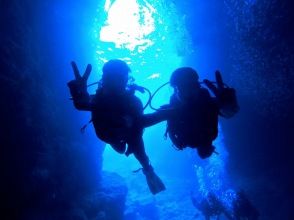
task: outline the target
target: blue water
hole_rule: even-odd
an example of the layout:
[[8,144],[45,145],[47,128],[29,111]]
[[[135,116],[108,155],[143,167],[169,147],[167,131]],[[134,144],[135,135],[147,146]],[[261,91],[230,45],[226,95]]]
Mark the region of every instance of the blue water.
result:
[[[201,211],[193,206],[191,199],[192,193],[199,202],[212,191],[230,210],[237,191],[242,190],[261,213],[261,219],[292,219],[292,198],[293,175],[291,171],[293,150],[293,69],[294,60],[293,45],[294,33],[291,3],[281,3],[276,0],[206,0],[171,1],[163,0],[99,0],[73,1],[59,0],[34,2],[13,0],[1,5],[1,28],[3,22],[3,61],[5,65],[1,79],[1,117],[3,114],[3,138],[8,144],[4,149],[11,155],[4,160],[9,168],[4,179],[14,178],[3,186],[13,186],[10,191],[3,187],[8,212],[28,216],[20,219],[68,219],[66,215],[82,215],[90,219],[105,219],[105,213],[112,214],[108,206],[119,204],[116,211],[129,220],[150,219],[204,219]],[[90,112],[78,112],[73,106],[66,83],[74,78],[69,61],[75,60],[82,73],[89,62],[93,68],[88,84],[100,80],[102,66],[107,60],[116,58],[126,61],[132,70],[131,74],[137,84],[146,87],[153,92],[160,86],[168,81],[173,70],[184,65],[196,68],[201,80],[207,78],[214,81],[214,70],[220,70],[226,83],[236,89],[241,111],[230,120],[219,118],[219,137],[213,142],[218,153],[205,160],[200,159],[194,149],[176,150],[169,139],[164,138],[166,122],[145,129],[144,136],[146,151],[155,170],[165,184],[167,189],[155,196],[150,193],[143,173],[132,173],[141,167],[132,155],[128,157],[118,154],[110,147],[97,138],[92,125],[88,126],[85,133],[81,135],[80,128],[90,120]],[[157,108],[168,102],[173,90],[167,85],[161,89],[151,102]],[[148,95],[136,93],[143,103],[147,103]],[[97,86],[89,87],[89,93],[95,93]],[[144,113],[154,112],[148,107]],[[95,214],[94,209],[101,211]]]
[[[214,52],[213,48],[206,48],[206,52],[202,55],[197,46],[192,45],[190,32],[195,30],[188,30],[186,22],[187,17],[176,8],[175,4],[162,1],[141,1],[131,0],[125,1],[117,0],[115,1],[105,1],[104,8],[102,3],[98,8],[99,14],[95,22],[96,46],[97,61],[101,65],[109,59],[118,58],[127,62],[132,70],[132,76],[136,79],[136,83],[154,91],[162,84],[168,81],[172,71],[181,66],[190,66],[195,68],[200,65],[197,56],[201,57]],[[160,219],[190,219],[196,214],[191,203],[190,192],[195,191],[204,197],[210,190],[220,196],[229,188],[229,176],[226,172],[226,163],[228,156],[221,129],[219,137],[215,142],[219,155],[214,155],[206,161],[200,161],[195,150],[189,149],[178,151],[173,147],[171,141],[163,139],[166,123],[164,122],[145,130],[144,139],[147,153],[153,166],[158,174],[166,184],[168,190],[156,196],[156,205],[159,209]],[[129,187],[128,203],[131,205],[135,202],[147,199],[151,200],[155,199],[149,192],[143,174],[135,174],[131,173],[140,166],[133,156],[126,158],[116,153],[110,146],[106,146],[104,153],[103,168],[106,171],[116,172],[125,178]],[[169,87],[164,87],[153,101],[153,105],[158,107],[166,103],[173,90]],[[201,79],[213,75],[206,73],[204,68],[198,68]],[[188,56],[194,56],[195,60],[186,61]],[[147,95],[139,95],[145,103]],[[164,211],[166,206],[172,206],[168,212]],[[173,212],[183,213],[172,217]],[[207,63],[206,69],[214,67]],[[201,7],[198,2],[194,8]],[[204,28],[204,24],[198,24],[199,27]],[[210,64],[214,64],[214,60],[211,60]],[[151,112],[149,108],[144,112]],[[187,214],[185,210],[190,210]],[[203,198],[199,195],[198,199]]]

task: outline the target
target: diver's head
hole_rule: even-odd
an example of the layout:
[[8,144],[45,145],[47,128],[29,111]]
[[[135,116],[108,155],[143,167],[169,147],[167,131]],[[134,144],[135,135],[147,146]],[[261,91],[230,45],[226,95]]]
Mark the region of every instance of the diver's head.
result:
[[212,145],[207,145],[209,146],[201,146],[197,147],[198,154],[200,157],[200,158],[204,159],[210,157],[213,153],[215,149],[216,148]]
[[131,71],[129,67],[124,61],[117,59],[112,59],[105,63],[102,70],[103,71],[102,80],[102,87],[108,90],[113,91],[121,91],[125,89],[128,81],[129,72]]
[[191,91],[195,91],[198,88],[200,88],[199,77],[197,73],[193,68],[189,67],[183,67],[176,69],[172,74],[170,79],[170,83],[179,97],[179,98],[184,99],[188,97],[190,95]]

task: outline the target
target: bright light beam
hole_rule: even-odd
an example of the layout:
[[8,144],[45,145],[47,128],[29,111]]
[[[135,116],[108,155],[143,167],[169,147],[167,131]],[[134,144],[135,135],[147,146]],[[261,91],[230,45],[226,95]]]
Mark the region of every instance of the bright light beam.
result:
[[155,31],[153,14],[155,10],[150,4],[146,4],[144,7],[140,7],[136,0],[116,0],[112,5],[107,1],[105,5],[105,8],[108,14],[105,27],[104,25],[100,32],[100,40],[104,42],[114,42],[116,48],[126,48],[133,52],[137,46],[139,52],[143,52],[145,49],[153,44],[153,41],[147,38],[148,35]]
[[[98,40],[96,52],[100,67],[106,61],[114,58],[118,58],[124,60],[130,65],[137,83],[143,85],[153,91],[168,80],[172,71],[182,65],[182,58],[194,49],[190,46],[188,32],[185,27],[184,21],[179,17],[175,7],[172,3],[168,4],[162,0],[155,1],[139,0],[106,0],[102,11],[104,10],[104,22],[100,23],[101,19],[99,19],[97,37]],[[225,186],[223,179],[227,176],[224,173],[227,154],[223,145],[220,129],[220,136],[216,141],[217,146],[221,156],[214,156],[206,163],[196,167],[196,175],[198,180],[199,190],[202,195],[206,195],[210,189],[219,194]],[[105,152],[108,157],[115,158],[115,164],[104,162],[104,166],[122,173],[130,173],[127,169],[131,167],[137,168],[137,162],[133,160],[132,165],[128,166],[121,165],[118,169],[117,164],[125,164],[126,160],[121,155],[117,155],[111,151],[109,146]],[[153,102],[154,106],[159,106],[166,103],[171,91],[162,91]],[[167,145],[167,143],[159,139],[163,136],[157,133],[149,133],[153,140],[146,139],[146,146],[152,146],[154,139],[158,140],[158,145]],[[165,125],[160,125],[158,129],[165,131]],[[165,154],[157,149],[156,155]]]

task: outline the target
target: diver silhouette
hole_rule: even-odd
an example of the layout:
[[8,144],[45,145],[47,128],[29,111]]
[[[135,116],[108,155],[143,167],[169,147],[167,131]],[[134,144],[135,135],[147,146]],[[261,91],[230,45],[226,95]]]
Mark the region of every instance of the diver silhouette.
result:
[[75,79],[69,82],[68,84],[75,108],[81,110],[90,111],[92,114],[92,120],[97,137],[103,141],[111,145],[112,148],[119,153],[129,155],[133,153],[135,157],[142,166],[142,170],[146,177],[147,183],[152,194],[156,194],[166,189],[165,186],[158,176],[154,172],[153,168],[150,164],[149,159],[146,153],[142,136],[144,128],[155,124],[161,121],[166,120],[166,116],[160,113],[149,114],[143,115],[143,105],[139,98],[134,95],[134,89],[128,89],[128,83],[130,68],[124,61],[117,59],[113,59],[105,63],[102,70],[102,78],[95,95],[90,95],[87,91],[87,80],[90,74],[92,68],[89,63],[83,76],[81,76],[74,61],[71,64],[73,68]]
[[217,87],[210,81],[206,79],[204,82],[210,90],[214,93],[215,97],[212,97],[207,89],[201,86],[197,72],[193,68],[187,67],[182,67],[175,70],[172,74],[170,80],[170,85],[174,88],[174,92],[170,98],[170,102],[169,106],[178,112],[167,120],[167,128],[166,132],[175,146],[181,150],[186,147],[197,148],[198,154],[202,159],[210,157],[215,150],[215,148],[212,144],[213,140],[215,140],[218,134],[218,115],[228,118],[232,117],[239,109],[234,89],[224,86],[220,72],[216,71]]
[[254,206],[247,197],[244,191],[242,190],[240,190],[240,191],[236,193],[236,197],[233,202],[233,204],[232,206],[234,219],[239,220],[241,219],[256,220],[258,219],[260,215],[258,210]]
[[[205,196],[200,200],[197,199],[195,195],[191,192],[191,198],[193,206],[201,212],[205,219],[206,220],[210,220],[212,216],[213,220],[215,216],[217,218],[215,219],[220,219],[220,216],[223,215],[227,218],[225,219],[233,220],[233,219],[223,203],[220,198],[217,197],[216,194],[210,191],[211,192],[208,192],[206,196]],[[199,216],[194,216],[197,217]]]

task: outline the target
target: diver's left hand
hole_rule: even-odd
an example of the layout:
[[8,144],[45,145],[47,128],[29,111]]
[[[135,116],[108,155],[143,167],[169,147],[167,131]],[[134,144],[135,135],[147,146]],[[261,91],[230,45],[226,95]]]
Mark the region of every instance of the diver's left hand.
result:
[[206,79],[203,80],[205,81],[203,81],[208,88],[213,92],[216,97],[219,97],[222,93],[225,88],[222,78],[220,71],[217,70],[215,73],[216,83],[217,85],[216,86],[210,81]]
[[216,86],[210,81],[206,79],[205,78],[204,82],[206,85],[214,94],[215,95],[218,102],[220,115],[226,118],[230,118],[236,114],[239,110],[240,109],[238,103],[235,90],[234,88],[231,88],[224,84],[222,78],[221,73],[218,71],[215,72],[216,82]]

